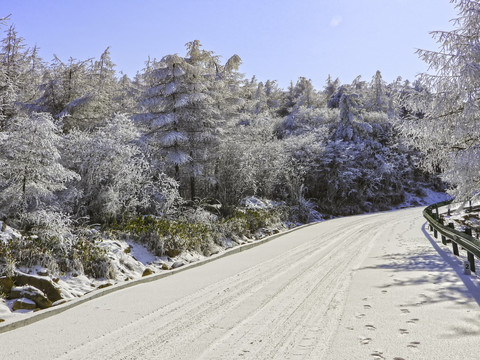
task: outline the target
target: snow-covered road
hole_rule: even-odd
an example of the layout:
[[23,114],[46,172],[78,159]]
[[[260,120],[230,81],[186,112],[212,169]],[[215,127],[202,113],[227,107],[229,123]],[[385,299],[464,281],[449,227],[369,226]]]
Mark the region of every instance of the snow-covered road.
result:
[[408,209],[400,211],[335,219],[297,230],[259,246],[156,281],[121,290],[90,301],[57,315],[0,335],[0,357],[6,359],[312,359],[477,359],[480,330],[480,294],[477,277],[462,276],[459,261],[443,250],[424,231],[421,209]]

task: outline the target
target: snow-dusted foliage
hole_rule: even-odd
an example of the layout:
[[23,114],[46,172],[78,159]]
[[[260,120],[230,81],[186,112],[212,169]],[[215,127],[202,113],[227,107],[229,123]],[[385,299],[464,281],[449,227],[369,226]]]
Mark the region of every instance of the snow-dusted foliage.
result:
[[26,104],[37,98],[40,92],[39,88],[41,76],[44,69],[42,61],[38,57],[37,48],[30,49],[26,48],[24,39],[19,36],[14,26],[10,26],[5,32],[6,36],[1,40],[0,55],[0,131],[5,130],[10,120],[23,108],[27,107]]
[[479,49],[480,27],[480,2],[476,0],[452,0],[458,12],[458,17],[452,20],[456,28],[451,31],[436,31],[432,33],[439,45],[439,51],[419,50],[418,54],[430,67],[430,72],[422,75],[421,81],[428,90],[415,94],[410,103],[413,112],[422,115],[408,119],[404,125],[411,138],[427,156],[427,165],[444,171],[446,180],[453,186],[451,193],[459,198],[466,199],[478,194],[480,183],[479,169],[480,161],[478,154],[480,146],[480,102],[478,92],[480,81],[480,54]]
[[57,133],[57,129],[50,114],[44,113],[33,113],[29,116],[21,115],[13,118],[7,129],[0,139],[0,146],[1,150],[0,161],[2,170],[0,174],[0,213],[2,217],[19,219],[36,211],[50,209],[61,211],[62,206],[59,202],[58,193],[66,188],[65,184],[69,181],[79,179],[78,175],[62,166],[58,148],[61,138]]
[[[152,158],[159,163],[167,163],[167,171],[179,182],[182,194],[193,199],[197,196],[204,196],[211,185],[214,177],[214,162],[224,119],[221,105],[225,105],[227,96],[221,93],[220,89],[228,91],[221,82],[225,80],[232,80],[232,76],[228,76],[227,70],[218,63],[218,58],[211,52],[201,49],[201,44],[196,40],[187,44],[187,56],[167,55],[158,62],[154,62],[144,75],[147,88],[140,102],[141,114],[134,116],[136,120],[145,125],[146,137]],[[224,67],[235,69],[235,64],[239,62],[239,58],[233,58]]]
[[90,216],[93,220],[102,221],[109,221],[135,215],[140,211],[149,209],[156,214],[167,210],[173,199],[167,198],[175,193],[168,194],[161,191],[164,183],[170,181],[158,173],[154,173],[146,159],[135,142],[139,138],[139,133],[129,118],[124,115],[118,115],[91,133],[84,132],[77,130],[73,131],[66,136],[63,147],[65,165],[81,175],[81,180],[74,185],[78,193],[72,209],[77,216]]

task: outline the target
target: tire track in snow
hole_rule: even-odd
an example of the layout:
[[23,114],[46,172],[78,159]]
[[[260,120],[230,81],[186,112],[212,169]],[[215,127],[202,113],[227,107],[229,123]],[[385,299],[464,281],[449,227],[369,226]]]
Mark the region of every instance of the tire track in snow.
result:
[[[271,298],[266,306],[259,309],[230,332],[216,342],[202,355],[201,359],[222,359],[226,354],[229,359],[239,355],[244,359],[282,359],[321,358],[326,347],[342,309],[342,297],[349,281],[338,281],[359,261],[351,262],[356,258],[361,260],[368,247],[361,241],[355,241],[349,249],[348,256],[338,251],[330,251],[328,259],[323,258],[301,275],[302,279],[286,285],[276,298]],[[245,348],[251,348],[240,353],[235,349],[229,353],[228,349],[232,349],[232,344],[239,344]],[[334,250],[341,248],[350,240],[348,234]]]
[[325,340],[334,332],[338,317],[341,313],[345,290],[349,282],[349,273],[356,263],[362,259],[374,237],[375,226],[382,224],[381,215],[373,215],[367,220],[363,217],[351,220],[348,228],[330,230],[317,235],[310,241],[291,250],[231,277],[213,284],[181,300],[174,302],[95,340],[81,345],[64,354],[61,358],[70,359],[102,358],[121,359],[148,359],[158,358],[159,354],[177,359],[195,359],[204,351],[203,357],[208,359],[223,358],[229,350],[233,352],[228,358],[236,356],[243,358],[308,358],[321,356],[326,345]]

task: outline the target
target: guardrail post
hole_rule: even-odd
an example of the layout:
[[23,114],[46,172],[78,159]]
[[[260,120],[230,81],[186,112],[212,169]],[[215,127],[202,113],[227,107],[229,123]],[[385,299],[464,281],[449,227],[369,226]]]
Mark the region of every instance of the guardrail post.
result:
[[[447,240],[445,236],[446,235],[441,234],[441,238],[442,244],[446,245],[447,244]],[[441,225],[444,225],[444,219],[442,218],[440,218],[439,221]]]
[[459,256],[459,252],[457,243],[454,243],[456,242],[452,240],[452,248],[454,255]]
[[470,264],[470,269],[472,272],[476,272],[475,269],[475,259],[474,254],[473,254],[469,252],[467,252],[468,261]]
[[438,232],[436,228],[434,228],[434,238],[438,238]]
[[[452,245],[453,253],[458,256],[459,256],[459,252],[457,243],[452,239]],[[453,229],[454,229],[454,223],[450,222],[447,226]]]
[[470,228],[465,228],[464,233],[465,231],[465,234],[472,236],[472,229]]

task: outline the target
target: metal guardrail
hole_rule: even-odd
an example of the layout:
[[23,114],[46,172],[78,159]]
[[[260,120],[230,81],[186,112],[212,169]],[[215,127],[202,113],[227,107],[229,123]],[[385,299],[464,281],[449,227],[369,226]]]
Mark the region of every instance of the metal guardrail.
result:
[[453,202],[453,200],[449,200],[431,205],[424,209],[423,215],[430,225],[430,230],[434,232],[434,237],[438,239],[438,233],[442,234],[442,243],[446,245],[449,241],[452,243],[453,253],[458,256],[459,252],[458,246],[459,246],[467,251],[467,256],[471,271],[475,272],[475,257],[480,258],[480,241],[469,234],[458,231],[453,228],[453,223],[451,223],[446,226],[443,220],[439,215],[438,210],[439,207],[447,205]]

